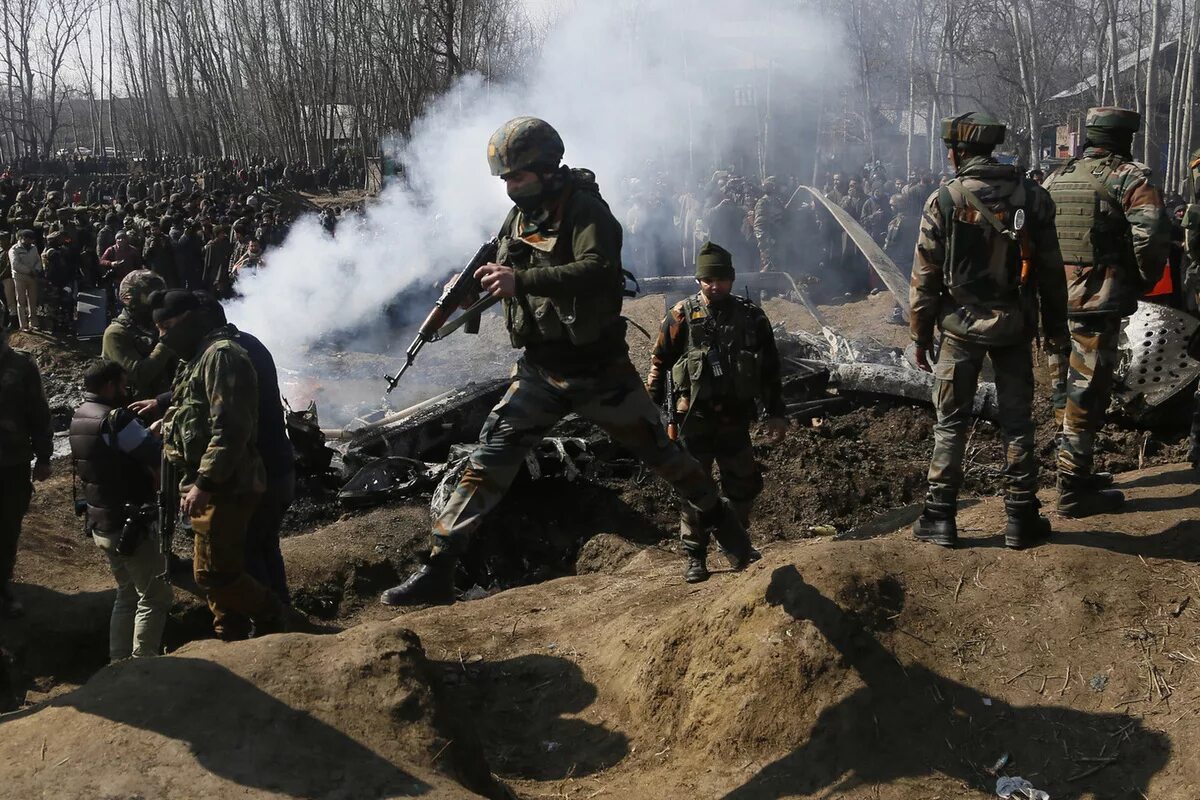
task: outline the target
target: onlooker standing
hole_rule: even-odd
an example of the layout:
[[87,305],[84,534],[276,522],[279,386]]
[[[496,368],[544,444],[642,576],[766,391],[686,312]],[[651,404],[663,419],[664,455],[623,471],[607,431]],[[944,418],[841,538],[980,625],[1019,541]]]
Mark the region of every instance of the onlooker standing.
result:
[[77,409],[70,425],[70,445],[87,504],[87,529],[106,556],[118,586],[110,618],[109,660],[159,655],[163,631],[173,596],[155,534],[156,471],[160,466],[161,443],[125,405],[128,377],[124,368],[116,362],[101,360],[95,362],[84,372],[84,403]]
[[11,234],[7,231],[0,231],[0,284],[2,284],[5,309],[4,327],[10,330],[18,327],[17,318],[17,308],[15,284],[8,253],[11,242]]
[[36,234],[30,229],[25,229],[20,232],[17,243],[8,250],[8,257],[13,276],[19,325],[22,332],[31,330],[38,303],[38,277],[41,271],[41,258],[35,244]]
[[[24,610],[12,593],[10,585],[22,523],[32,495],[32,480],[41,481],[49,477],[52,452],[51,414],[43,391],[41,377],[35,362],[29,355],[14,350],[8,345],[6,329],[0,328],[0,402],[0,616],[17,616]],[[36,463],[31,470],[30,462],[35,457]]]

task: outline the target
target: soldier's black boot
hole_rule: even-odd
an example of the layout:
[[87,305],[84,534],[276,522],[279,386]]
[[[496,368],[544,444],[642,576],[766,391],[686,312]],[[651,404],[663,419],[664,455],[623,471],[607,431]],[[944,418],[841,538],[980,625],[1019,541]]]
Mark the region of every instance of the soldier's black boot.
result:
[[707,515],[717,541],[731,568],[735,571],[741,571],[749,565],[761,559],[761,554],[753,547],[748,534],[731,502],[723,498],[721,503]]
[[1096,490],[1102,490],[1107,489],[1113,485],[1114,477],[1111,472],[1103,471],[1091,473],[1084,480],[1084,485]]
[[700,549],[686,548],[687,556],[688,560],[684,575],[686,583],[698,583],[706,581],[710,576],[706,563],[706,552]]
[[1071,518],[1079,518],[1116,512],[1124,504],[1124,494],[1116,490],[1096,488],[1089,483],[1089,479],[1070,476],[1060,473],[1058,482],[1059,494],[1057,509],[1061,515]]
[[1006,503],[1007,523],[1004,533],[1006,547],[1013,549],[1022,549],[1039,544],[1049,539],[1052,531],[1050,521],[1039,514],[1037,504],[1012,504]]
[[955,508],[927,502],[921,515],[912,526],[914,535],[918,540],[953,549],[957,544],[957,532]]
[[424,564],[402,583],[383,592],[380,599],[383,604],[394,606],[413,605],[451,604],[455,602],[454,577],[458,561],[457,556],[447,550],[431,554],[428,562]]

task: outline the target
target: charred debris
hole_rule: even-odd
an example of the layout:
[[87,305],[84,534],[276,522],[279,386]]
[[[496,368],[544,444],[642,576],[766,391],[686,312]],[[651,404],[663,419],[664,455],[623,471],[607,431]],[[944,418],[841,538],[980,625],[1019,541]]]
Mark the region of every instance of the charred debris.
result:
[[[379,411],[355,420],[344,429],[321,430],[315,406],[287,414],[304,494],[337,501],[346,510],[428,495],[435,515],[455,485],[486,416],[508,387],[507,377],[458,387],[397,412]],[[833,329],[806,291],[785,273],[767,272],[738,277],[755,297],[781,296],[802,305],[818,324],[822,335],[774,329],[784,369],[784,392],[789,417],[802,425],[866,404],[883,402],[931,406],[933,376],[916,368],[911,349],[903,350]],[[1152,428],[1170,424],[1181,403],[1189,402],[1200,370],[1200,362],[1191,357],[1200,321],[1169,307],[1143,302],[1126,326],[1113,410],[1116,418],[1133,427]],[[594,425],[573,416],[564,419],[527,457],[524,470],[531,479],[606,480],[642,474],[637,464]],[[895,300],[901,318],[908,319],[907,282],[902,273],[862,228],[816,191],[810,192],[847,231]],[[641,292],[678,298],[695,290],[690,275],[642,279]],[[975,416],[993,422],[997,413],[995,383],[982,381],[975,399]]]

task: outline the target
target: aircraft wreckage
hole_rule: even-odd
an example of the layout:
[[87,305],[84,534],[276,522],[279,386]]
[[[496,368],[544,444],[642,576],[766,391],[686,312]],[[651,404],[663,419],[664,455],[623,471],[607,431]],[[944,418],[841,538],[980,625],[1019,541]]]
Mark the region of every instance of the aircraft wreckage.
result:
[[[442,506],[465,466],[469,448],[488,413],[507,388],[509,379],[496,379],[451,390],[406,409],[325,433],[339,441],[345,482],[339,496],[344,506],[362,506],[417,493],[432,493],[434,513]],[[776,295],[797,302],[808,311],[821,329],[821,336],[775,328],[783,368],[785,396],[789,417],[816,419],[862,399],[881,398],[930,405],[933,377],[915,367],[911,345],[906,351],[855,338],[833,328],[802,287],[784,272],[761,272],[738,276],[738,281],[757,296]],[[1113,403],[1115,412],[1136,425],[1151,426],[1157,422],[1157,413],[1200,378],[1200,362],[1188,356],[1189,345],[1200,326],[1200,320],[1172,308],[1141,301],[1125,327]],[[531,476],[560,475],[570,479],[602,473],[612,475],[634,468],[597,428],[568,416],[528,457],[525,464]],[[906,322],[909,316],[908,280],[860,224],[816,189],[803,187],[843,228],[890,292]],[[642,293],[681,296],[695,292],[695,280],[689,276],[642,278]],[[995,384],[984,382],[977,391],[973,412],[982,419],[996,421],[997,411]]]

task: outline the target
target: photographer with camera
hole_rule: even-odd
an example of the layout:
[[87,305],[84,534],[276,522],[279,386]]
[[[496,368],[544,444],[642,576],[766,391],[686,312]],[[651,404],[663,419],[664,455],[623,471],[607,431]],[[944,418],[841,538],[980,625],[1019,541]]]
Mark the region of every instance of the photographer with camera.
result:
[[157,472],[160,462],[162,444],[125,405],[128,399],[128,373],[120,364],[99,359],[84,372],[84,403],[76,411],[70,426],[70,447],[85,499],[81,512],[86,515],[84,529],[106,555],[118,586],[110,621],[109,660],[159,655],[163,630],[172,602],[172,591],[155,535]]

